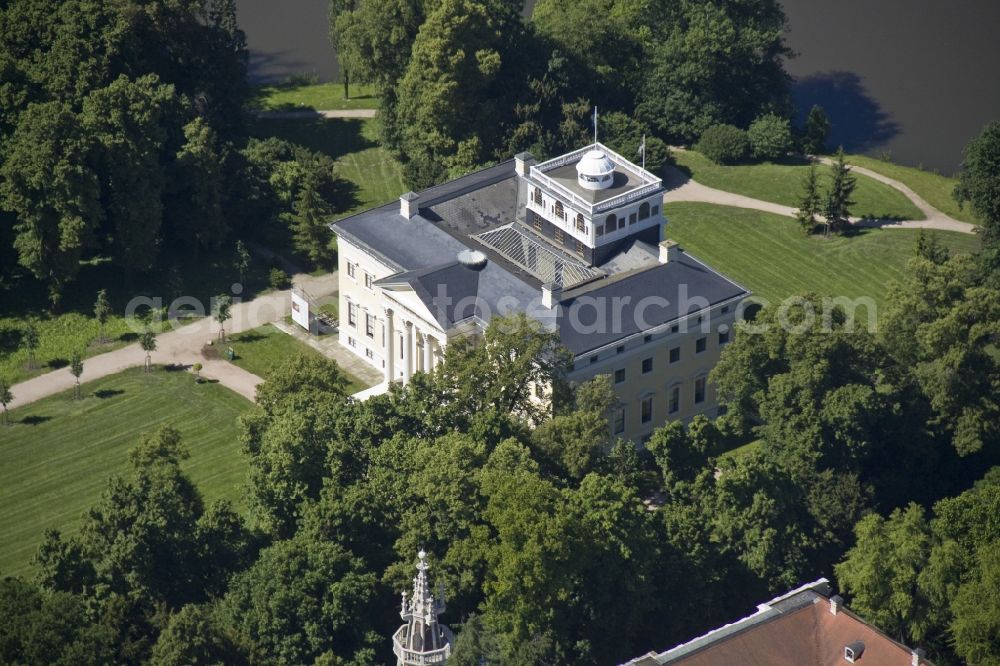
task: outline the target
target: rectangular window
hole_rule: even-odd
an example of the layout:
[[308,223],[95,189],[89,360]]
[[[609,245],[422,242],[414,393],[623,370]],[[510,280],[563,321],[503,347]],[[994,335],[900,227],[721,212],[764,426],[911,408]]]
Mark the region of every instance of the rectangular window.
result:
[[653,406],[653,396],[648,397],[643,399],[641,403],[641,423],[648,423],[652,420]]
[[676,363],[680,361],[680,347],[674,347],[669,350],[669,361],[671,364]]
[[623,433],[625,429],[625,408],[624,406],[617,409],[614,416],[613,429],[613,433],[617,435]]
[[679,411],[680,403],[680,386],[673,386],[670,391],[668,409],[670,414],[674,414]]
[[706,348],[706,343],[707,337],[702,337],[696,340],[696,353],[701,353],[705,352]]
[[352,279],[356,279],[356,269],[355,266],[357,265],[352,262],[348,261],[347,264],[347,272],[348,276]]
[[670,331],[671,334],[676,333],[679,331],[679,325],[675,324],[671,326]]
[[623,368],[621,369],[617,369],[614,374],[614,383],[617,384],[623,383],[625,381],[626,373],[625,369]]
[[358,306],[354,303],[348,303],[348,324],[353,327],[357,327],[357,310]]
[[653,368],[653,358],[652,357],[643,359],[642,364],[642,373],[645,374],[652,372]]
[[353,348],[354,347],[356,346],[356,342],[354,338],[352,337],[348,337],[348,342],[349,346]]
[[730,306],[726,305],[728,306],[723,306],[720,311],[721,314],[725,314],[729,312],[730,310]]
[[626,221],[625,217],[623,215],[622,217],[618,219],[618,229],[621,229],[625,227]]
[[597,363],[599,358],[598,355],[592,355],[589,360],[590,364],[595,364]]
[[616,354],[621,354],[625,351],[625,347],[624,345],[620,345],[616,347]]
[[536,214],[532,213],[531,216],[531,221],[533,228],[537,231],[541,231],[542,227],[542,222],[541,217]]
[[637,220],[637,213],[634,212],[629,215],[629,225],[636,224]]
[[659,207],[658,205],[654,205],[652,208],[652,215],[657,215],[659,212]]
[[556,229],[554,236],[556,242],[562,245],[565,241],[565,235],[562,229]]
[[365,313],[365,329],[366,335],[370,338],[374,338],[375,321],[375,317],[369,313]]
[[372,290],[372,286],[373,278],[371,274],[367,272],[365,272],[365,287]]
[[652,335],[650,334],[645,334],[643,339],[644,343],[648,343],[651,342],[652,338]]
[[576,229],[581,232],[586,232],[585,222],[584,218],[582,214],[577,214],[576,221]]
[[595,227],[596,236],[603,236],[605,232],[604,225],[599,225]]
[[576,253],[582,256],[585,252],[585,248],[584,244],[580,241],[576,239],[575,248]]
[[705,401],[706,385],[706,377],[701,377],[695,380],[695,385],[694,400],[695,404],[700,404]]
[[719,330],[718,335],[718,341],[720,347],[730,342],[730,332],[727,328],[726,330]]
[[370,359],[374,359],[374,354],[372,350],[373,349],[367,348],[365,350],[366,356]]

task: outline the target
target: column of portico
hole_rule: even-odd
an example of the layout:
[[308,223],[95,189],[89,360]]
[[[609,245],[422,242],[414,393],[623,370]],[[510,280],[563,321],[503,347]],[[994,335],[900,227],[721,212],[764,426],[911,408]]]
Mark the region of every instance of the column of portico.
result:
[[426,373],[430,373],[433,367],[432,360],[432,343],[434,340],[433,336],[429,333],[424,333],[423,350],[423,371]]
[[384,333],[385,337],[384,346],[385,372],[385,380],[387,383],[391,382],[395,379],[394,370],[395,357],[394,342],[395,335],[393,317],[393,309],[385,307],[385,328]]
[[413,359],[415,343],[413,333],[413,321],[404,321],[405,329],[405,334],[403,344],[403,352],[404,356],[403,361],[404,383],[408,382],[412,375],[413,369]]

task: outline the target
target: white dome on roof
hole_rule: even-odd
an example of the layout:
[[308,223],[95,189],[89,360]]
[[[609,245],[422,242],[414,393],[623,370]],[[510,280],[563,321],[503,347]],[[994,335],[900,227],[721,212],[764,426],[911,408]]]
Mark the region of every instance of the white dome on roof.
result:
[[576,166],[578,177],[578,182],[581,187],[592,190],[598,190],[607,188],[613,185],[615,164],[602,150],[591,150],[583,156]]

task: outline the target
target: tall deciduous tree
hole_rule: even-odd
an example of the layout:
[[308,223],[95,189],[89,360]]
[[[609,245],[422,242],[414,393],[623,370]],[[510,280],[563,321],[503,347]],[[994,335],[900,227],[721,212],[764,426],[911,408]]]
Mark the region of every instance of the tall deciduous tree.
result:
[[122,75],[107,87],[93,91],[84,101],[82,119],[88,133],[98,144],[95,164],[102,181],[102,205],[107,212],[118,260],[127,270],[143,271],[151,267],[157,255],[157,244],[163,220],[163,199],[166,183],[162,162],[167,150],[168,130],[180,113],[180,104],[173,86],[162,83],[158,76],[150,74],[134,80]]
[[329,7],[329,38],[334,50],[337,54],[340,67],[340,75],[344,90],[344,98],[350,100],[349,86],[350,82],[351,62],[350,58],[344,58],[340,55],[345,39],[345,32],[350,29],[351,24],[347,17],[357,9],[358,0],[330,0]]
[[405,174],[412,188],[426,187],[441,180],[451,171],[472,168],[489,159],[502,138],[502,124],[511,107],[511,97],[518,74],[514,69],[515,49],[525,31],[516,5],[504,2],[469,0],[443,0],[429,14],[414,42],[411,59],[398,87],[398,122],[402,140],[402,152],[406,159]]
[[0,169],[0,192],[5,208],[16,213],[14,245],[17,251],[19,263],[48,285],[50,300],[58,305],[64,284],[76,277],[82,252],[91,242],[104,216],[100,198],[101,186],[92,164],[93,140],[71,108],[59,101],[31,105],[18,116],[17,128],[4,146],[6,157]]
[[985,257],[991,270],[996,274],[1000,269],[1000,121],[996,121],[986,126],[980,135],[967,145],[954,196],[962,204],[969,203],[972,209],[983,222],[981,233],[984,243]]
[[249,570],[235,577],[223,602],[223,612],[232,626],[248,639],[252,648],[270,656],[278,663],[297,664],[312,663],[325,654],[340,658],[345,663],[374,664],[373,645],[385,639],[374,630],[373,621],[377,615],[373,606],[377,591],[375,575],[365,570],[361,561],[334,543],[309,539],[303,535],[276,543],[262,552],[260,557]]
[[169,207],[165,212],[168,231],[174,239],[196,250],[200,248],[217,249],[227,234],[227,227],[223,213],[223,202],[225,179],[223,160],[216,134],[203,118],[196,118],[183,127],[184,143],[176,154],[170,186]]

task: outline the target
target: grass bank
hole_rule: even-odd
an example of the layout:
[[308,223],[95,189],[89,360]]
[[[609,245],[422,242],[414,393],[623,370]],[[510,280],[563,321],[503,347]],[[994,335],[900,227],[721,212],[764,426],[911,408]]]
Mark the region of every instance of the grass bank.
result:
[[350,84],[350,98],[345,98],[343,85],[339,83],[311,83],[290,82],[279,84],[252,86],[250,102],[252,109],[271,111],[373,109],[379,104],[373,86],[361,84]]
[[[227,345],[233,348],[237,356],[233,363],[254,374],[264,377],[284,361],[291,357],[298,356],[323,357],[317,350],[270,324],[268,324],[230,337]],[[348,394],[357,392],[369,386],[343,369],[341,370],[349,380]]]
[[915,168],[900,165],[867,156],[854,154],[846,156],[849,163],[866,168],[899,181],[907,186],[933,206],[942,212],[956,219],[974,224],[982,224],[967,206],[960,208],[952,195],[957,183],[957,179]]
[[4,461],[0,469],[0,534],[0,570],[5,575],[27,574],[30,561],[47,527],[70,533],[79,527],[83,513],[99,500],[110,476],[127,470],[127,452],[137,444],[139,434],[165,424],[178,428],[192,456],[182,464],[207,501],[226,498],[242,509],[241,488],[247,473],[247,464],[238,447],[236,417],[251,407],[251,402],[215,383],[196,384],[191,373],[157,368],[148,375],[138,368],[83,384],[84,399],[73,401],[71,391],[49,397],[10,412],[15,425],[0,428],[0,455]]
[[[798,206],[802,189],[801,184],[809,167],[805,162],[771,163],[731,166],[716,165],[698,152],[689,150],[674,152],[678,165],[689,170],[694,180],[706,186],[792,207]],[[924,215],[909,199],[898,190],[860,174],[855,174],[858,183],[853,198],[856,203],[851,209],[851,214],[858,217],[890,218],[914,220],[924,219]],[[817,165],[821,192],[829,186],[829,166]]]
[[[766,212],[700,203],[672,203],[663,208],[668,220],[665,234],[680,243],[683,248],[728,276],[750,288],[756,295],[775,302],[802,291],[813,291],[823,295],[873,298],[879,307],[883,306],[888,282],[901,277],[907,261],[913,256],[920,230],[906,229],[858,229],[856,235],[827,237],[804,235],[795,220]],[[979,249],[979,240],[975,236],[953,232],[934,232],[941,243],[955,253],[968,253]]]

